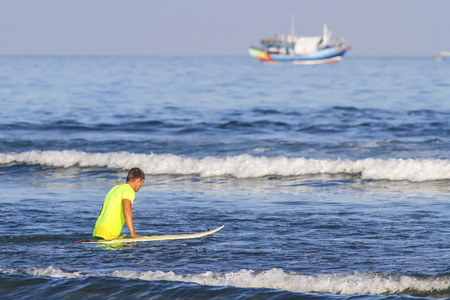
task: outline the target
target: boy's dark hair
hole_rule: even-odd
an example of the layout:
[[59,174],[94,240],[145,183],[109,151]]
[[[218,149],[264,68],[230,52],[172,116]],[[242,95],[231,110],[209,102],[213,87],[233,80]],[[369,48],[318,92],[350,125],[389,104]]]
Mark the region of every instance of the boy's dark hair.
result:
[[126,180],[127,182],[137,180],[135,179],[140,179],[145,180],[145,174],[140,168],[134,167],[136,168],[132,168],[129,172]]

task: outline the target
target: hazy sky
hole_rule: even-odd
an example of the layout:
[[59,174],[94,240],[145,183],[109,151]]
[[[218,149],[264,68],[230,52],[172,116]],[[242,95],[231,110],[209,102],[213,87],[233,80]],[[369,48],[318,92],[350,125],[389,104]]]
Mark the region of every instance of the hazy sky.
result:
[[347,55],[420,56],[436,55],[443,50],[450,50],[450,0],[444,0],[164,0],[0,0],[0,55],[26,55],[30,54],[59,55],[247,55],[249,46],[259,44],[259,38],[290,31],[291,16],[295,15],[295,28],[298,35],[322,35],[322,23],[327,23],[335,38],[345,37],[346,43],[353,47]]

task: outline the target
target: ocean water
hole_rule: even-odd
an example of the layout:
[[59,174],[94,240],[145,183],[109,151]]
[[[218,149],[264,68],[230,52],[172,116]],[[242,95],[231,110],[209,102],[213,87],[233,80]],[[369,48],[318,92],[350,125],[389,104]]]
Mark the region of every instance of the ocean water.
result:
[[[0,298],[5,299],[120,299],[409,299],[450,297],[450,152],[450,61],[436,62],[427,57],[347,57],[337,64],[312,66],[284,64],[262,64],[249,57],[28,57],[2,56],[0,60],[0,184],[3,195],[0,200]],[[75,243],[90,238],[105,195],[112,186],[124,182],[129,167],[140,167],[146,172],[147,178],[133,205],[135,229],[139,235],[183,234],[203,231],[225,225],[221,231],[205,238],[105,246]],[[130,235],[125,225],[122,233]]]

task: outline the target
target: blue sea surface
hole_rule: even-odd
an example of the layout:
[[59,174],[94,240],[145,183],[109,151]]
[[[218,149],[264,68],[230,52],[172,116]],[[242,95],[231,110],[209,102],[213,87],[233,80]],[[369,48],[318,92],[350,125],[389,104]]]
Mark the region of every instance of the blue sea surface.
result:
[[[0,298],[5,299],[86,299],[109,298],[200,299],[408,299],[450,297],[450,193],[450,61],[437,62],[427,57],[347,57],[337,64],[309,66],[261,63],[249,57],[138,57],[2,56],[0,61],[0,185],[3,195],[0,201]],[[148,176],[133,205],[134,225],[139,235],[185,234],[204,231],[225,225],[221,231],[200,239],[104,245],[75,243],[90,238],[105,196],[112,186],[123,183],[130,167],[141,167]],[[130,235],[125,225],[121,233]]]

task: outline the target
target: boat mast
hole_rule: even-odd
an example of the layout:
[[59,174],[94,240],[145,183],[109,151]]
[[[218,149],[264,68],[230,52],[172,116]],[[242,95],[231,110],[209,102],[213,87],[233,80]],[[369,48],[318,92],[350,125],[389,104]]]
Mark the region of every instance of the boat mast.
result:
[[291,19],[291,35],[294,36],[295,34],[295,23],[294,25],[295,21],[295,17],[294,14],[292,14]]
[[322,42],[325,47],[329,42],[330,36],[328,32],[328,29],[327,24],[323,24],[323,38]]
[[292,14],[291,19],[291,30],[290,34],[288,34],[286,43],[287,42],[289,44],[295,44],[297,38],[295,34],[295,19],[294,14]]

